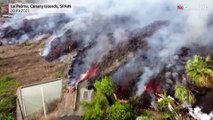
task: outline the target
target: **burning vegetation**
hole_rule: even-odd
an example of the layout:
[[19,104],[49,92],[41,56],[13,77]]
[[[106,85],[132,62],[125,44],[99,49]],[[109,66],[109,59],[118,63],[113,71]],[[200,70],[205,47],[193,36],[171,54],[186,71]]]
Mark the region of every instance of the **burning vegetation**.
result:
[[[165,88],[155,80],[150,81],[144,88],[144,93],[140,96],[136,96],[132,95],[128,96],[129,92],[126,87],[122,86],[117,86],[114,80],[110,77],[104,77],[104,78],[95,82],[94,87],[96,91],[96,95],[94,99],[89,103],[81,103],[87,109],[81,118],[86,120],[99,119],[104,119],[109,120],[120,119],[125,120],[136,119],[136,116],[142,116],[137,118],[141,120],[146,119],[202,119],[198,115],[192,112],[190,107],[184,104],[193,105],[198,105],[195,96],[199,95],[202,91],[196,88],[196,94],[194,91],[189,85],[195,85],[192,87],[201,87],[202,90],[203,88],[201,80],[205,82],[202,77],[198,78],[200,84],[195,84],[187,78],[186,84],[180,83],[176,83],[175,88],[170,91],[164,91],[160,90]],[[189,60],[186,65],[186,69],[187,77],[191,78],[189,74],[195,74],[198,69],[189,72],[189,70],[192,70],[196,65],[197,67],[202,63],[198,63],[197,59],[202,60],[198,62],[204,62],[206,66],[203,66],[198,70],[211,67],[211,65],[207,64],[209,61],[213,61],[209,57],[203,58],[196,55],[193,60]],[[211,75],[212,68],[208,70],[210,70],[206,76]],[[206,79],[206,82],[211,82],[213,79]],[[213,87],[206,84],[205,88],[206,87]],[[205,74],[205,71],[202,71],[201,74]],[[158,117],[154,118],[156,113]],[[128,87],[132,87],[129,84]],[[206,109],[203,105],[204,109]],[[124,115],[122,114],[127,113]]]
[[[213,31],[213,10],[209,9],[203,14],[199,13],[195,14],[191,11],[185,12],[180,12],[176,10],[176,3],[166,0],[160,2],[156,2],[145,0],[136,0],[132,3],[127,0],[122,1],[110,0],[102,0],[90,6],[86,2],[74,1],[71,12],[58,14],[41,14],[13,15],[10,19],[5,21],[0,29],[0,39],[3,44],[22,44],[28,42],[42,35],[47,35],[48,37],[46,44],[41,52],[42,58],[50,62],[56,60],[69,53],[75,56],[71,58],[70,67],[67,73],[68,79],[68,90],[74,92],[80,82],[87,80],[90,88],[96,89],[96,97],[89,103],[82,103],[86,110],[82,118],[86,120],[100,119],[115,120],[119,119],[124,120],[135,119],[139,115],[138,119],[158,119],[153,116],[160,116],[159,119],[190,119],[188,118],[201,119],[193,111],[197,106],[209,114],[212,110],[204,104],[204,98],[209,98],[209,92],[212,92],[213,80],[213,63],[211,58],[213,51],[213,36],[209,31]],[[141,6],[145,7],[141,11]]]

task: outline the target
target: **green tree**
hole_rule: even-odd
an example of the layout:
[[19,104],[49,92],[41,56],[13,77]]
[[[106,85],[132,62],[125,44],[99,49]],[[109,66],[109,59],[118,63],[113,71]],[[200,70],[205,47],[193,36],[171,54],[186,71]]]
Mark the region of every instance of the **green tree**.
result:
[[135,114],[133,110],[132,109],[129,104],[125,104],[120,102],[115,102],[114,104],[106,109],[106,120],[128,120],[135,119]]
[[105,77],[98,81],[96,81],[94,85],[97,91],[97,92],[101,92],[101,93],[106,95],[109,96],[113,94],[115,89],[114,88],[113,84],[112,79],[111,77],[106,77],[108,76]]
[[100,80],[95,82],[94,87],[95,85],[96,93],[96,94],[92,101],[88,103],[86,102],[82,102],[81,104],[85,109],[85,111],[82,117],[83,120],[101,120],[105,119],[105,115],[107,107],[109,107],[109,103],[105,95],[107,95],[109,96],[113,94],[114,90],[113,83],[112,84],[112,79],[109,77],[105,77]]
[[135,118],[135,114],[133,109],[132,108],[129,104],[125,104],[117,101],[112,105],[110,106],[108,101],[106,97],[112,95],[114,91],[112,80],[110,77],[105,77],[99,81],[96,81],[94,85],[96,89],[96,94],[92,101],[88,103],[86,102],[82,102],[81,104],[85,109],[85,111],[82,117],[80,117],[84,120],[130,120]]
[[189,60],[186,65],[186,71],[187,75],[191,80],[192,78],[192,82],[196,85],[202,87],[204,86],[209,87],[213,86],[213,72],[211,67],[208,63],[211,61],[211,57],[209,56],[208,56],[205,58],[202,57],[198,55],[195,55],[193,60]]
[[182,103],[186,102],[190,104],[192,104],[196,101],[195,100],[194,96],[190,90],[178,83],[177,83],[175,87],[175,93],[174,94],[175,98],[176,98]]
[[84,102],[81,103],[82,107],[83,105],[85,109],[85,111],[82,117],[81,116],[82,120],[103,120],[105,118],[105,114],[104,114],[106,109],[107,109],[108,106],[109,108],[109,104],[106,97],[102,93],[98,92],[95,97],[90,103]]

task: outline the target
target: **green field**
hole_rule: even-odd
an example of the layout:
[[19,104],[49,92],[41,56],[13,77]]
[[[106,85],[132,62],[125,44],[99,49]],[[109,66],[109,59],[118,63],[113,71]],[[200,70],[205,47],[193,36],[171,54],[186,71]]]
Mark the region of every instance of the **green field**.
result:
[[18,85],[19,87],[20,83],[16,82],[14,78],[7,75],[0,75],[0,89],[1,87],[0,92],[0,120],[13,120],[15,115],[16,100],[15,92]]

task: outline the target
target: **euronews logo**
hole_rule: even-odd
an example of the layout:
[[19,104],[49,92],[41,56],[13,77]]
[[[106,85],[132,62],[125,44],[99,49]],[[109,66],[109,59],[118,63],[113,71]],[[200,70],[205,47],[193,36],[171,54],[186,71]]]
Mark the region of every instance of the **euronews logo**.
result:
[[181,5],[177,5],[177,10],[181,11],[185,10],[190,11],[204,11],[208,10],[208,6],[204,4],[202,5],[203,4],[199,5],[183,5],[179,4]]

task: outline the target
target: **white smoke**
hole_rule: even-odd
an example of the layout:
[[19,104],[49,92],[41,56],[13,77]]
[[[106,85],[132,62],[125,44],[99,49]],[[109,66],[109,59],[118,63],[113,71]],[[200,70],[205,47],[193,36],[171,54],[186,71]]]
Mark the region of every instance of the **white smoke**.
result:
[[139,78],[141,79],[138,84],[140,85],[140,89],[138,89],[137,94],[138,95],[139,95],[144,92],[145,87],[145,83],[146,85],[147,83],[150,79],[151,75],[152,77],[154,73],[153,70],[149,69],[151,68],[145,67],[144,66],[144,71],[143,75]]
[[[140,82],[138,84],[138,90],[137,94],[139,95],[142,94],[145,83],[154,75],[159,74],[160,70],[165,66],[163,65],[170,63],[174,63],[174,57],[178,50],[183,47],[196,48],[196,46],[209,46],[213,47],[213,36],[210,31],[212,31],[212,24],[210,27],[209,22],[213,21],[211,18],[213,11],[210,7],[213,3],[212,1],[205,1],[205,4],[208,6],[206,10],[193,9],[194,7],[192,6],[200,5],[200,0],[197,4],[193,4],[190,9],[179,11],[178,15],[174,18],[170,20],[171,24],[169,26],[165,27],[159,31],[157,33],[147,40],[148,41],[149,49],[147,52],[148,54],[147,56],[149,60],[149,62],[147,66],[145,66],[149,68],[149,71],[144,71],[144,72],[141,76]],[[187,4],[183,2],[181,5],[190,5],[189,3]],[[150,76],[148,77],[143,77],[145,76]],[[152,75],[149,74],[152,73]]]
[[143,61],[142,57],[140,56],[144,53],[142,52],[144,51],[138,50],[132,59],[127,62],[128,63],[118,69],[113,75],[112,73],[112,78],[117,84],[122,85],[128,86],[128,84],[129,84],[131,80],[137,80],[139,76],[142,72],[144,68],[142,67],[144,66],[142,61]]
[[[106,54],[114,47],[108,43],[104,45],[103,41],[106,40],[107,33],[111,32],[116,41],[123,41],[120,39],[124,32],[117,32],[120,31],[131,31],[145,26],[158,20],[167,20],[170,22],[170,26],[165,27],[159,31],[155,35],[148,39],[147,39],[149,48],[147,52],[148,61],[145,66],[147,68],[141,76],[141,78],[138,84],[138,90],[137,94],[140,95],[143,91],[143,86],[149,79],[152,76],[159,73],[163,66],[168,63],[173,61],[173,57],[176,53],[181,47],[190,47],[196,45],[204,45],[209,46],[213,45],[212,35],[210,31],[213,30],[212,20],[213,10],[211,7],[213,5],[213,1],[209,0],[197,0],[195,2],[180,0],[171,1],[171,0],[124,0],[86,0],[71,0],[72,8],[68,14],[66,11],[65,15],[70,17],[70,21],[63,26],[62,27],[58,27],[55,33],[57,37],[59,33],[60,35],[64,33],[64,29],[71,29],[74,34],[73,39],[86,41],[88,43],[93,40],[102,41],[96,44],[95,48],[90,50],[91,55],[89,56],[94,58],[86,58],[89,59],[93,59],[98,56],[101,57]],[[3,25],[6,26],[14,26],[17,30],[25,19],[38,19],[44,16],[50,16],[50,14],[41,14],[37,14],[29,15],[15,15],[13,19]],[[51,23],[46,26],[46,28],[53,29],[55,25],[54,21],[58,19],[47,19],[45,23]],[[120,22],[116,22],[116,17],[120,18],[125,17],[129,19],[124,24]],[[177,10],[177,5],[181,5],[186,8],[182,10]],[[199,5],[205,5],[207,9],[199,9]],[[28,33],[19,38],[23,39],[27,39]],[[52,4],[53,2],[60,3],[62,0],[51,0]],[[127,39],[128,35],[123,37],[125,43]],[[66,3],[71,1],[67,0],[62,2]],[[35,32],[36,31],[41,29],[35,28]],[[39,23],[40,25],[45,24],[43,23]]]

